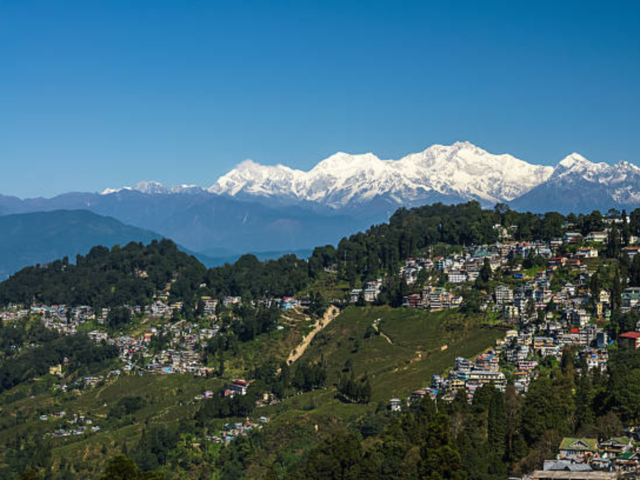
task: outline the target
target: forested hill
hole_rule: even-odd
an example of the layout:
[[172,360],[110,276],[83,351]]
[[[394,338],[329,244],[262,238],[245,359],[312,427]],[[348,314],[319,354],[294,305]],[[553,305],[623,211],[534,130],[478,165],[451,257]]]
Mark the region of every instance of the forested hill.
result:
[[[565,216],[555,212],[540,214],[516,212],[501,204],[490,210],[482,209],[478,202],[469,202],[464,204],[452,205],[436,204],[410,209],[401,208],[394,213],[389,222],[371,227],[367,232],[356,234],[342,240],[336,250],[331,247],[323,247],[315,250],[310,260],[310,269],[313,273],[319,268],[335,264],[339,267],[341,278],[351,282],[361,279],[373,278],[384,272],[393,271],[402,260],[431,245],[441,244],[458,245],[478,245],[495,243],[499,238],[501,227],[507,228],[516,241],[549,240],[562,237],[569,223],[571,230],[584,234],[605,229],[606,220],[602,213],[595,211],[590,214],[570,215]],[[624,242],[628,241],[630,235],[638,235],[640,231],[640,208],[630,214],[630,222],[622,224],[620,233]],[[618,218],[622,213],[611,211],[611,216]]]
[[111,250],[105,247],[94,247],[86,256],[78,255],[73,264],[67,257],[44,266],[27,267],[14,275],[0,285],[0,304],[41,302],[46,304],[89,305],[100,307],[123,305],[144,305],[149,303],[156,292],[164,289],[172,281],[172,291],[175,296],[180,297],[180,292],[193,291],[205,276],[206,269],[197,259],[182,252],[169,240],[154,240],[148,245],[132,242],[124,247],[114,246]]
[[[307,262],[289,254],[277,260],[259,261],[254,255],[245,255],[232,264],[207,270],[197,259],[179,251],[170,240],[155,241],[146,247],[137,243],[111,249],[96,247],[87,256],[79,256],[75,265],[65,260],[56,261],[46,267],[27,267],[0,285],[0,304],[15,303],[29,303],[34,300],[46,303],[85,304],[96,306],[113,306],[125,304],[147,305],[155,293],[171,282],[171,300],[183,300],[193,305],[201,295],[221,296],[226,295],[253,297],[292,295],[305,288],[327,269],[336,269],[339,279],[352,285],[396,270],[402,260],[431,245],[442,244],[458,245],[489,244],[497,241],[502,227],[507,228],[515,240],[548,240],[561,237],[569,222],[573,231],[585,233],[604,229],[606,220],[600,212],[566,216],[553,212],[543,214],[519,213],[500,205],[491,210],[483,210],[477,201],[456,205],[435,204],[411,209],[399,209],[389,221],[341,240],[337,247],[329,245],[316,248]],[[640,235],[640,209],[630,213],[631,222],[621,225],[620,236],[624,244],[631,235]]]

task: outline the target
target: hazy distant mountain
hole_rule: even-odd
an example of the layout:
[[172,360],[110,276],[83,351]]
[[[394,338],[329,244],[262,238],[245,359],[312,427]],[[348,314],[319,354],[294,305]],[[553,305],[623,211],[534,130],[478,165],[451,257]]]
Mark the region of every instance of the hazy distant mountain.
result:
[[565,213],[572,212],[584,212],[598,209],[604,212],[610,208],[625,209],[632,209],[640,206],[640,168],[627,162],[621,162],[615,165],[611,165],[604,163],[594,163],[575,153],[568,156],[559,163],[548,180],[511,202],[512,207],[521,210],[527,210],[539,212],[553,210]]
[[358,219],[334,213],[330,215],[312,211],[296,206],[283,206],[273,207],[258,203],[238,200],[205,192],[191,194],[145,193],[132,189],[123,189],[107,194],[83,193],[68,193],[49,199],[40,198],[21,200],[10,197],[0,197],[0,213],[20,213],[66,209],[86,209],[98,214],[115,218],[127,224],[157,232],[194,251],[201,252],[221,249],[229,251],[220,258],[230,258],[239,253],[275,251],[283,252],[311,248],[318,244],[337,242],[343,236],[368,226],[368,219]]
[[88,252],[93,246],[100,245],[110,247],[117,244],[124,245],[132,241],[147,243],[162,236],[153,232],[130,226],[112,218],[103,217],[87,211],[52,211],[34,213],[0,216],[0,280],[26,266],[45,263],[68,256],[72,262],[76,255]]

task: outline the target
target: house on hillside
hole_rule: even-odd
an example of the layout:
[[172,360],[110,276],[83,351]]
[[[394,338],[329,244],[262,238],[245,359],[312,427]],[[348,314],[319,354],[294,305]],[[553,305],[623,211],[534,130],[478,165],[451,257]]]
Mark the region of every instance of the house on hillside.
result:
[[598,451],[598,443],[596,438],[580,438],[564,437],[559,448],[559,458],[564,459],[580,461],[581,460],[586,460],[591,457],[595,456]]
[[504,285],[500,285],[496,287],[495,294],[495,301],[497,305],[502,305],[509,304],[513,302],[513,291],[508,287]]
[[390,403],[389,407],[392,412],[400,412],[402,409],[402,403],[400,399],[396,398],[392,398],[389,402]]
[[640,287],[630,287],[625,289],[622,293],[621,298],[621,311],[625,312],[636,307],[640,302]]
[[536,471],[531,474],[531,480],[615,480],[617,477],[617,473],[611,472],[604,472],[588,470],[562,470],[561,471],[551,470]]
[[228,388],[230,391],[232,397],[237,394],[244,396],[247,392],[249,386],[249,382],[242,380],[233,380],[232,384]]
[[640,345],[639,341],[640,337],[640,332],[631,331],[633,332],[628,332],[618,335],[618,344],[621,349],[625,348],[630,349],[637,349]]
[[457,271],[450,271],[447,275],[447,281],[450,283],[465,283],[467,280],[467,276],[465,272],[463,271],[459,271],[455,270]]
[[580,233],[576,232],[566,232],[563,237],[563,239],[564,243],[573,244],[579,243],[581,242],[583,237]]
[[608,234],[606,231],[594,231],[586,235],[585,240],[586,242],[601,243],[605,242],[607,240]]
[[629,451],[633,444],[632,440],[628,437],[614,437],[604,441],[600,442],[600,449],[603,453],[607,453],[615,455],[623,454]]

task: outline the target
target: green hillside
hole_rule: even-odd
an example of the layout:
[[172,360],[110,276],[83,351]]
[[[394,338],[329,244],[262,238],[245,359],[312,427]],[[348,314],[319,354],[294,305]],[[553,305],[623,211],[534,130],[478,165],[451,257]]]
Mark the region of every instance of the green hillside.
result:
[[[631,260],[633,237],[640,234],[640,213],[633,212],[628,223],[622,214],[568,216],[520,214],[501,207],[489,212],[470,202],[455,206],[435,205],[397,212],[389,222],[343,240],[336,246],[318,247],[307,261],[291,255],[263,262],[248,254],[231,264],[209,269],[168,240],[93,248],[74,263],[65,259],[21,270],[0,285],[0,477],[15,480],[24,474],[46,479],[112,478],[115,470],[128,470],[127,479],[234,479],[419,478],[461,480],[500,480],[529,473],[557,455],[562,437],[623,435],[625,426],[638,424],[640,353],[622,347],[634,344],[640,314],[630,307],[640,283],[640,254]],[[573,230],[585,233],[585,240],[570,244],[557,239]],[[585,241],[589,234],[608,230],[601,244]],[[509,341],[495,345],[510,330]],[[435,374],[447,380],[431,384]]]
[[[264,440],[245,459],[244,468],[257,478],[263,478],[270,464],[277,460],[285,462],[287,468],[295,467],[318,441],[350,425],[356,425],[375,412],[380,402],[384,403],[394,396],[406,397],[412,390],[428,385],[433,374],[442,373],[452,365],[457,355],[471,357],[493,345],[503,332],[482,326],[482,316],[468,317],[450,312],[426,313],[380,307],[350,307],[318,334],[298,363],[324,361],[328,374],[325,388],[292,396],[279,403],[256,410],[253,417],[266,416],[271,420],[259,433]],[[0,425],[0,445],[8,445],[17,438],[40,437],[55,429],[54,424],[67,429],[65,422],[73,415],[85,415],[101,427],[100,432],[52,440],[49,444],[52,465],[84,478],[96,478],[105,467],[107,459],[123,450],[135,453],[144,431],[165,427],[193,432],[196,415],[202,403],[193,398],[207,390],[216,391],[242,371],[231,367],[223,378],[200,379],[187,375],[157,376],[124,376],[108,377],[96,388],[79,390],[74,394],[55,392],[51,387],[59,382],[50,376],[32,384],[25,384],[0,395],[2,418]],[[336,385],[349,358],[357,376],[369,374],[373,388],[372,401],[367,405],[344,403],[338,399]],[[268,351],[261,344],[247,343],[241,348],[241,357],[256,364],[252,351],[282,357],[278,345],[286,349],[294,345],[295,331],[290,335],[272,336]],[[190,469],[206,473],[210,467],[206,462],[220,463],[224,471],[224,457],[219,448],[209,451],[203,447],[184,446],[191,457]],[[113,410],[123,398],[141,398],[142,407],[130,414],[114,418]],[[241,417],[213,421],[206,426],[211,433],[229,421],[244,421]],[[66,411],[65,419],[42,421],[39,416]],[[375,319],[380,319],[379,333],[366,338]],[[229,368],[237,361],[234,357],[229,357]],[[182,470],[178,464],[172,464],[171,469]]]

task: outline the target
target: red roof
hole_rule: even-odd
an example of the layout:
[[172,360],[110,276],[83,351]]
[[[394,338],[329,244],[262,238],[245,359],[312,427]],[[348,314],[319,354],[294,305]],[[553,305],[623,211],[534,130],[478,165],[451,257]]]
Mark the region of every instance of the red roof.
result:
[[632,332],[627,332],[619,335],[619,338],[640,339],[640,332],[630,331]]

